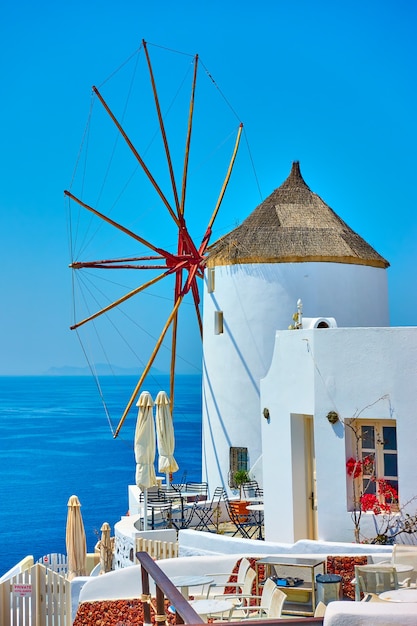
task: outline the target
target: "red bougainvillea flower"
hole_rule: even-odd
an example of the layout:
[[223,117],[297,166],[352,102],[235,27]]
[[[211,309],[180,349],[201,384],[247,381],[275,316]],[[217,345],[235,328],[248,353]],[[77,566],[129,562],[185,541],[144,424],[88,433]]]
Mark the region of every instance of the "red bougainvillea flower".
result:
[[356,459],[352,457],[351,457],[347,460],[346,464],[347,472],[349,476],[353,476],[355,478],[359,477],[361,475],[362,471],[362,465],[361,461]]

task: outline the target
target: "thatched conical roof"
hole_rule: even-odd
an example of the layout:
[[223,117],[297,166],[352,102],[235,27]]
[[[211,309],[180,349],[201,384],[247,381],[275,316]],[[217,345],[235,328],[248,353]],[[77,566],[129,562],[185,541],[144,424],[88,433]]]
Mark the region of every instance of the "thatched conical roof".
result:
[[350,228],[317,194],[313,193],[303,179],[298,162],[294,162],[289,176],[282,185],[257,207],[241,225],[221,238],[210,247],[207,266],[254,263],[332,262],[363,265],[385,268],[390,264],[363,239]]

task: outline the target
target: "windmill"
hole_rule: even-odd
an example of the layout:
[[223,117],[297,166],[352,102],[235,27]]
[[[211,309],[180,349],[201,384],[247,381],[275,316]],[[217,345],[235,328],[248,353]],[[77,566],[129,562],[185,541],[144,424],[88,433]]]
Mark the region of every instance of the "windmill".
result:
[[120,120],[116,116],[99,88],[93,87],[92,97],[99,102],[154,190],[177,231],[177,244],[174,252],[154,243],[101,211],[70,190],[66,190],[64,194],[70,203],[74,203],[100,220],[146,248],[149,253],[145,255],[119,257],[111,259],[91,260],[85,261],[73,260],[69,266],[75,271],[86,270],[109,270],[124,269],[159,270],[159,274],[135,287],[120,297],[73,324],[70,329],[75,330],[109,312],[123,303],[170,276],[174,279],[173,298],[173,306],[163,326],[150,356],[124,410],[114,434],[117,436],[128,413],[139,393],[169,330],[171,330],[170,397],[172,412],[174,403],[174,386],[176,361],[179,312],[185,296],[191,293],[198,325],[202,338],[202,323],[200,311],[200,300],[197,280],[203,278],[207,249],[212,233],[213,225],[217,216],[232,173],[240,141],[243,125],[239,123],[231,156],[212,212],[202,239],[197,242],[193,240],[187,225],[185,214],[191,141],[193,128],[195,99],[199,59],[197,54],[193,58],[193,71],[189,101],[187,125],[180,183],[177,183],[166,127],[147,43],[142,40],[142,49],[145,55],[152,89],[154,105],[164,149],[164,156],[169,173],[171,201],[147,164],[143,155],[139,153]]

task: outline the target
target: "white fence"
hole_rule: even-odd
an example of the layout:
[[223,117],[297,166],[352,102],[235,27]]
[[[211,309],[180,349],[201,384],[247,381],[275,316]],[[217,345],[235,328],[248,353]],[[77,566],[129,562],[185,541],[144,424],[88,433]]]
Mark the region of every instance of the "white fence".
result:
[[30,568],[6,580],[0,584],[0,620],[1,626],[71,626],[72,622],[71,613],[71,584],[66,578],[37,562]]
[[[138,537],[135,540],[135,554],[139,551],[146,551],[150,556],[156,560],[178,557],[178,543],[174,542],[149,539]],[[134,562],[137,562],[136,557]]]

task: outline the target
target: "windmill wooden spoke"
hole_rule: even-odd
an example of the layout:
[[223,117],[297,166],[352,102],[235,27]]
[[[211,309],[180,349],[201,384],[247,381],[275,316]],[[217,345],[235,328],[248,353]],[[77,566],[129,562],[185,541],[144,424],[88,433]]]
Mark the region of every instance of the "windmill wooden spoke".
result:
[[235,161],[237,154],[243,127],[243,124],[240,124],[239,127],[234,149],[229,165],[225,179],[222,187],[214,210],[208,225],[208,230],[211,230],[216,217],[220,208],[227,186],[229,182]]
[[86,323],[95,319],[111,310],[147,288],[158,282],[162,279],[173,272],[171,269],[156,277],[131,291],[94,314],[71,326],[70,329],[74,330],[80,327]]
[[171,415],[173,412],[175,396],[175,383],[174,385],[175,377],[176,353],[178,326],[178,310],[174,317],[173,322],[172,331],[171,352],[170,375],[170,407]]
[[141,157],[135,148],[120,124],[101,95],[97,88],[93,85],[93,90],[115,124],[133,153],[140,164],[146,175],[152,184],[168,210],[175,223],[179,226],[178,220],[176,215],[162,191]]
[[146,42],[143,39],[142,42],[148,66],[154,98],[156,108],[162,137],[164,145],[168,166],[177,212],[179,215],[180,210],[177,190],[169,147],[161,110],[155,82],[152,67]]
[[116,438],[121,428],[128,413],[140,391],[142,385],[157,355],[167,332],[177,313],[179,307],[184,297],[180,296],[177,300],[173,309],[164,327],[148,362],[138,382],[126,407],[114,434],[114,438]]
[[200,310],[199,306],[200,300],[199,296],[198,287],[196,281],[194,280],[192,284],[192,292],[198,324],[199,325],[200,333],[201,338],[203,338],[203,327]]
[[194,111],[195,92],[197,76],[198,62],[198,55],[196,55],[194,65],[194,73],[193,78],[189,111],[187,135],[184,159],[184,163],[182,181],[182,186],[180,210],[181,215],[183,215],[185,207],[186,187],[188,172],[189,156],[191,139],[193,115]]
[[[182,257],[171,255],[169,255],[168,259],[162,256],[154,257],[151,256],[126,258],[91,261],[74,261],[68,266],[73,269],[117,269],[135,269],[142,270],[155,269],[166,269],[167,265],[171,266],[176,265],[179,263],[186,265],[188,261],[188,257],[184,254]],[[165,264],[161,265],[153,264],[155,265],[131,264],[135,261],[138,262],[144,260],[157,260],[159,261],[165,258]]]
[[140,236],[108,217],[98,211],[78,198],[68,190],[64,190],[64,194],[76,202],[81,206],[91,212],[98,217],[116,228],[159,254],[165,257],[172,257],[173,255],[164,250],[155,246]]

